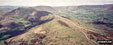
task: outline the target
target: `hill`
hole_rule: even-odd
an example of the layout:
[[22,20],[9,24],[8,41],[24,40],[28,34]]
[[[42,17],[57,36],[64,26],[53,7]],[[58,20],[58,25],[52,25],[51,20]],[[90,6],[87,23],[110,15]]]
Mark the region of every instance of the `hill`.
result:
[[[0,31],[1,35],[0,41],[1,39],[2,43],[4,39],[5,42],[4,43],[10,45],[14,45],[12,44],[19,45],[26,45],[24,44],[28,45],[26,44],[38,45],[36,44],[40,45],[45,44],[52,45],[50,44],[67,45],[82,44],[93,44],[93,42],[88,41],[86,37],[85,37],[83,33],[80,33],[80,32],[78,28],[74,28],[72,27],[74,26],[64,20],[68,20],[61,17],[56,16],[56,15],[49,12],[44,11],[40,11],[36,10],[33,8],[17,8],[19,9],[12,10],[12,11],[7,13],[4,15],[3,15],[5,18],[1,20],[1,25],[3,25],[3,27],[0,27],[5,29]],[[80,40],[78,41],[73,41],[75,40]],[[7,28],[3,28],[5,27],[7,27]],[[6,23],[3,23],[4,22]],[[74,43],[71,43],[72,42]]]
[[[112,4],[110,5],[92,5],[74,6],[67,6],[55,7],[45,6],[27,7],[20,7],[10,10],[10,11],[4,8],[0,9],[4,11],[3,15],[2,12],[1,10],[0,20],[0,45],[101,45],[95,41],[100,40],[113,40],[113,34],[112,30],[113,25]],[[102,45],[106,45],[108,44],[104,44]],[[4,12],[5,10],[7,12]],[[110,45],[112,45],[111,43]]]
[[18,45],[18,44],[23,45],[27,44],[36,45],[44,45],[42,44],[47,45],[75,45],[73,44],[82,45],[82,44],[87,45],[88,44],[95,45],[95,43],[91,42],[87,39],[83,33],[81,33],[80,29],[76,27],[75,27],[71,24],[70,23],[72,22],[68,22],[65,20],[69,20],[58,16],[55,16],[54,14],[54,19],[49,22],[42,24],[38,26],[36,26],[30,29],[26,32],[20,35],[10,38],[6,40],[10,45],[11,43],[11,45],[16,43]]

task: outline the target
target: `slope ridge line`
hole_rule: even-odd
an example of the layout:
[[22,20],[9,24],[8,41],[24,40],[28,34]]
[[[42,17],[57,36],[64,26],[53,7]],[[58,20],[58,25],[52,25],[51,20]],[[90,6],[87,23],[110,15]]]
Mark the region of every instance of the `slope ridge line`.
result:
[[[91,43],[93,42],[94,43],[97,45],[100,45],[94,41],[89,39],[86,33],[82,31],[83,30],[94,32],[94,31],[91,30],[83,27],[77,24],[70,20],[63,18],[59,16],[54,15],[57,17],[59,17],[66,20],[65,22],[69,22],[76,27],[80,29],[82,30],[79,30],[79,31],[83,33],[89,42]],[[74,29],[73,28],[73,30],[74,30]],[[91,42],[90,42],[90,41],[91,41]]]

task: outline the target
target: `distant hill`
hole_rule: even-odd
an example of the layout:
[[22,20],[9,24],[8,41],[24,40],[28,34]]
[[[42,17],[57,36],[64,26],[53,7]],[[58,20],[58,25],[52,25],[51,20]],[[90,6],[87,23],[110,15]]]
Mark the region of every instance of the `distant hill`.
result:
[[18,8],[22,6],[0,6],[0,15],[3,15],[8,12]]
[[20,7],[18,6],[0,6],[0,9],[3,9],[12,10]]
[[[45,16],[51,13],[44,11],[37,11],[36,9],[30,8],[18,8],[9,12],[2,16],[4,17],[3,20],[0,21],[1,23],[8,20],[11,21],[21,20],[25,20],[30,21],[31,19],[35,21],[35,19],[40,19],[42,16]],[[7,23],[6,21],[5,23]],[[2,17],[1,16],[1,18],[2,18]],[[38,21],[39,20],[37,20],[37,21]]]
[[38,6],[34,7],[36,10],[43,11],[53,12],[56,11],[53,7],[49,6]]

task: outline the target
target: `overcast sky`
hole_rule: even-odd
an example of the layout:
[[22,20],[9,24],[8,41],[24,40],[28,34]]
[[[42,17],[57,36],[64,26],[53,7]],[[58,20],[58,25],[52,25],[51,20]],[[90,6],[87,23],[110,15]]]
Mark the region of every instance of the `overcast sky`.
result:
[[107,4],[113,3],[113,0],[0,0],[0,6],[8,5],[19,6],[36,6],[40,5],[53,6],[65,6],[78,5],[94,5]]

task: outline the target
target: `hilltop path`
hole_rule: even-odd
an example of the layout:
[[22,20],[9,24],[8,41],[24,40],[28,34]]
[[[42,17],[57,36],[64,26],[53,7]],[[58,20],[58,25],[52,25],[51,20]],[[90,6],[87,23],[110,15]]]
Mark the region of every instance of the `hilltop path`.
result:
[[[65,22],[68,22],[81,30],[78,31],[82,32],[90,43],[95,43],[96,45],[100,45],[99,44],[92,40],[88,38],[87,34],[82,30],[88,31],[95,32],[91,30],[81,26],[77,24],[72,21],[61,17],[63,19],[65,19]],[[54,16],[59,17],[61,16],[56,16],[56,15]],[[73,30],[74,30],[74,29],[73,28]]]

